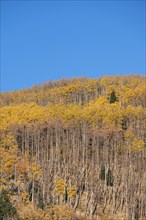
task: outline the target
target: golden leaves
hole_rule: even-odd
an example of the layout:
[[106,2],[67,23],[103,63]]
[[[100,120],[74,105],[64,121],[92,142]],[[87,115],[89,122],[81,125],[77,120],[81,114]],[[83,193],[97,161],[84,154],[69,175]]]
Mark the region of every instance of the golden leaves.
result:
[[54,179],[54,184],[55,186],[53,192],[59,196],[64,195],[65,189],[65,188],[67,185],[64,179],[60,178],[61,177],[56,177],[55,181]]
[[32,164],[28,166],[29,172],[29,178],[36,178],[40,177],[41,173],[42,173],[42,169],[40,169],[36,163],[32,163]]
[[71,198],[75,196],[76,194],[76,187],[74,186],[72,186],[68,188],[68,194],[69,198]]

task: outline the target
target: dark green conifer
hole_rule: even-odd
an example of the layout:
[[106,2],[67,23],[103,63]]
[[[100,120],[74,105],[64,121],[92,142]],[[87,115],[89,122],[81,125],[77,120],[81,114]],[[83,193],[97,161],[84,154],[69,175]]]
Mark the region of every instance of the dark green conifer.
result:
[[45,205],[43,200],[43,196],[40,192],[39,194],[38,203],[38,208],[43,209],[45,208]]
[[101,167],[100,174],[100,178],[101,180],[105,180],[105,166],[103,164]]
[[108,171],[106,175],[106,180],[107,186],[113,186],[113,175],[111,170],[109,168]]
[[0,220],[8,219],[11,218],[19,220],[17,219],[19,219],[16,208],[12,205],[10,201],[6,190],[2,190],[0,194]]
[[110,104],[112,103],[116,103],[114,102],[118,101],[114,90],[113,90],[110,96]]

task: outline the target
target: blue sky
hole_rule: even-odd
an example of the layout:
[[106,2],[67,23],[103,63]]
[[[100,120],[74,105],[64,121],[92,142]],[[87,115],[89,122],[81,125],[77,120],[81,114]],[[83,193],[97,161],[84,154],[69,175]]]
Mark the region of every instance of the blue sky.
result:
[[1,91],[10,91],[25,88],[51,80],[57,80],[63,78],[69,78],[83,76],[95,78],[105,75],[126,74],[145,74],[145,1],[138,0],[138,1],[85,1],[29,1],[3,1],[1,3]]

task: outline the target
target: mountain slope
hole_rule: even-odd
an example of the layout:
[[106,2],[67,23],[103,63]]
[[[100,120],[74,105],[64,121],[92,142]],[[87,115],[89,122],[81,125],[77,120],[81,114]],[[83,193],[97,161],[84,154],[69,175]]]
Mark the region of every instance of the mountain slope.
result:
[[[26,219],[27,213],[35,215],[34,219],[77,219],[74,213],[83,213],[88,219],[93,219],[106,214],[116,219],[118,215],[123,220],[135,220],[146,217],[145,184],[146,135],[145,131],[146,119],[145,96],[146,89],[144,76],[132,76],[125,76],[105,77],[98,79],[79,78],[46,83],[41,86],[36,86],[30,89],[1,94],[1,150],[0,156],[1,164],[0,189],[8,191],[12,203],[17,209],[21,219]],[[24,213],[22,207],[27,206],[28,211]]]

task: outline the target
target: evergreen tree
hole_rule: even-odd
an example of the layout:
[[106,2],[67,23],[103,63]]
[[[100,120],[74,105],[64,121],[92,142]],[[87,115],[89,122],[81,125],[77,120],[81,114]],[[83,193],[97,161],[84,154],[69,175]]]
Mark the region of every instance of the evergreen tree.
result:
[[113,186],[113,175],[111,170],[109,168],[108,171],[106,175],[106,180],[107,186]]
[[103,164],[101,167],[100,174],[100,178],[101,180],[105,180],[105,166]]
[[38,208],[43,209],[45,208],[45,205],[43,200],[43,196],[40,192],[39,194],[38,203]]
[[110,96],[110,104],[113,103],[115,103],[117,100],[117,98],[115,94],[115,91],[113,90]]
[[14,207],[13,206],[10,201],[8,196],[7,191],[3,190],[2,190],[0,194],[0,220],[2,220],[11,218],[15,219],[19,219],[16,208]]

